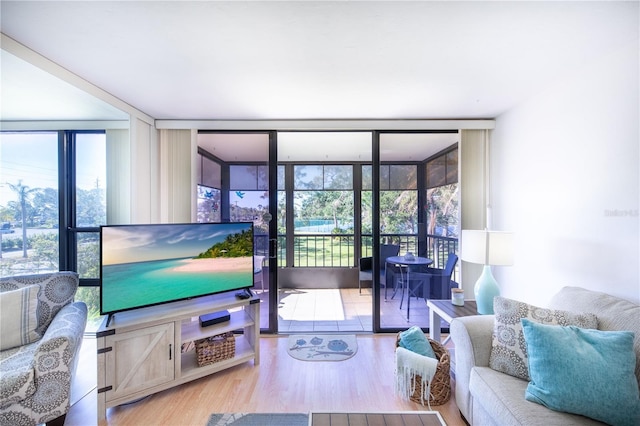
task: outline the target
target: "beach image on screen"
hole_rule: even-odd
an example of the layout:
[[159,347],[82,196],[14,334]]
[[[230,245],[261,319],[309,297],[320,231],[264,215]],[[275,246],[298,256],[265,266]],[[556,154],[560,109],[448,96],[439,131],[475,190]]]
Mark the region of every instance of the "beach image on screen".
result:
[[212,224],[175,224],[104,226],[101,231],[101,312],[105,314],[134,308],[249,287],[253,286],[253,240],[252,223],[216,223]]

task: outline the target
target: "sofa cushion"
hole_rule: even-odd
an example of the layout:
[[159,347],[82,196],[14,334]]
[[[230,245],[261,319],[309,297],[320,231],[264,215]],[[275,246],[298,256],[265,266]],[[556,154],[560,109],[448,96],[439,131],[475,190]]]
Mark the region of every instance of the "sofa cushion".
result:
[[626,331],[605,331],[539,324],[523,318],[522,322],[527,348],[531,379],[526,391],[525,398],[529,401],[536,402],[554,410],[570,412],[587,416],[614,425],[634,426],[640,423],[640,403],[638,387],[634,376],[635,356],[633,349],[633,333]]
[[598,330],[628,330],[634,332],[634,351],[636,355],[636,360],[635,375],[640,388],[640,320],[640,305],[631,302],[605,293],[593,291],[582,288],[581,287],[564,287],[551,299],[550,306],[557,309],[566,309],[573,310],[579,307],[586,312],[591,312],[597,314]]
[[[469,390],[473,398],[472,403],[472,419],[468,419],[471,424],[486,425],[493,424],[497,425],[554,426],[591,426],[602,425],[602,423],[586,417],[570,413],[553,411],[541,405],[525,400],[524,395],[528,382],[494,370],[489,367],[474,367],[471,371],[469,386]],[[485,416],[480,415],[485,412]]]
[[2,408],[16,402],[22,401],[31,395],[35,392],[35,361],[34,357],[38,347],[39,342],[34,343],[6,350],[0,352],[0,408]]
[[31,343],[39,339],[40,335],[35,332],[37,325],[37,314],[36,310],[38,302],[38,293],[40,286],[33,285],[14,290],[0,293],[0,350],[4,350]]
[[577,313],[561,310],[542,308],[522,302],[502,297],[495,297],[494,302],[495,318],[489,366],[496,370],[525,380],[529,380],[529,373],[525,339],[522,330],[521,319],[526,318],[541,323],[559,325],[573,325],[585,328],[597,328],[597,317],[591,313]]
[[14,276],[0,278],[0,292],[12,290],[32,285],[37,285],[41,287],[38,293],[38,305],[37,309],[38,317],[38,324],[36,331],[39,335],[43,335],[51,322],[58,312],[66,305],[73,301],[79,282],[79,278],[77,272],[65,271],[52,273]]

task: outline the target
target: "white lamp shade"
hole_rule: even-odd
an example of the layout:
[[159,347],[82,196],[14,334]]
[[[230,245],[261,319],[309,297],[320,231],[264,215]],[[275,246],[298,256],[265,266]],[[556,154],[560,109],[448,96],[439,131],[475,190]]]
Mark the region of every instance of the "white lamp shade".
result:
[[468,262],[486,265],[513,265],[513,233],[505,232],[482,230],[462,230],[461,241],[461,259]]

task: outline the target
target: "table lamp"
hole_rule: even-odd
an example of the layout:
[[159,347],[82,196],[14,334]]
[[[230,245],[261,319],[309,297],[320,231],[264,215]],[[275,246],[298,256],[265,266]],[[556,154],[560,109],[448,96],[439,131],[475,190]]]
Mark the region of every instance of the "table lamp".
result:
[[461,260],[469,262],[484,265],[482,273],[475,284],[474,291],[478,313],[483,314],[493,314],[493,299],[501,293],[491,270],[492,265],[513,265],[513,233],[484,230],[462,230],[461,249]]

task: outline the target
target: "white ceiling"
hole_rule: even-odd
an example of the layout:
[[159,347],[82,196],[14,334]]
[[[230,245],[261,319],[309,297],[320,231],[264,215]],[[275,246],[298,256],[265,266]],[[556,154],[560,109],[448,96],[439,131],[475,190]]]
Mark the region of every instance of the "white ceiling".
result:
[[[54,76],[3,50],[0,58],[2,87],[0,112],[2,120],[127,120],[123,106],[129,106],[155,119],[178,120],[349,120],[466,119],[495,118],[562,79],[579,77],[582,68],[606,59],[607,55],[638,39],[638,2],[607,1],[571,2],[415,1],[336,1],[192,1],[4,1],[0,2],[1,33],[117,98],[120,109]],[[329,155],[340,157],[339,147],[351,146],[351,159],[368,149],[337,141],[333,146],[308,140],[295,156]],[[405,139],[393,142],[394,151],[421,157],[430,153],[410,151],[419,145]],[[438,151],[451,135],[439,141],[431,140],[431,153]],[[294,155],[279,137],[279,156]]]
[[[189,1],[1,1],[1,32],[155,119],[218,119],[222,120],[309,119],[409,119],[494,118],[548,86],[553,80],[579,74],[581,67],[603,59],[609,53],[638,37],[637,2],[503,2],[481,1],[464,2],[436,1],[391,2],[264,1],[260,2]],[[2,55],[3,120],[32,119],[40,115],[49,118],[120,119],[122,115],[99,102],[92,103],[77,92],[61,102],[60,90],[34,90],[39,77],[11,58]],[[15,99],[32,99],[27,105]]]

